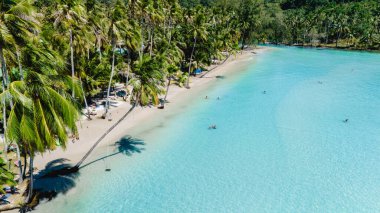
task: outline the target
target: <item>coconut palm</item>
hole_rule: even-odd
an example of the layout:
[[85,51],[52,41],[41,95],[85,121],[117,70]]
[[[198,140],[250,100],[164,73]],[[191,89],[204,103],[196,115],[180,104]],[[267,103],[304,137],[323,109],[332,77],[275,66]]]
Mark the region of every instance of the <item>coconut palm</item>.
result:
[[78,171],[81,166],[86,159],[90,156],[93,151],[102,140],[116,127],[132,112],[135,107],[139,105],[144,106],[151,104],[156,105],[159,103],[159,95],[163,93],[164,79],[163,73],[162,71],[163,67],[162,66],[164,58],[162,57],[155,57],[153,58],[148,55],[144,55],[143,59],[136,61],[133,67],[133,78],[129,81],[133,88],[131,98],[132,107],[94,143],[94,144],[79,162],[72,168],[69,170],[72,172]]
[[172,80],[176,77],[179,77],[180,65],[180,63],[183,58],[184,54],[180,47],[181,46],[180,42],[174,41],[173,40],[170,44],[165,40],[164,40],[158,45],[162,48],[158,50],[160,51],[158,52],[162,52],[162,57],[166,58],[165,59],[164,63],[166,79],[167,79],[167,84],[164,98],[162,102],[162,107],[164,107],[165,102],[166,104],[167,97]]
[[152,57],[144,54],[142,60],[136,61],[133,71],[134,77],[131,81],[131,84],[133,88],[131,96],[131,100],[134,106],[135,105],[145,106],[150,104],[157,105],[159,104],[159,95],[163,93],[163,87],[165,83],[163,70],[164,58],[160,56]]
[[190,78],[193,59],[197,43],[200,40],[206,40],[208,34],[206,24],[206,17],[202,8],[199,7],[194,10],[196,11],[188,11],[190,15],[188,15],[188,25],[189,29],[187,30],[193,41],[192,48],[189,60],[188,77],[186,85],[187,88],[190,88],[189,84],[190,82]]
[[[85,9],[80,0],[68,1],[62,0],[55,12],[51,15],[54,19],[54,26],[64,37],[69,39],[70,49],[71,73],[73,80],[75,76],[74,53],[74,41],[75,35],[74,27],[82,27],[87,22],[86,17],[86,13]],[[75,94],[74,89],[72,89],[72,95],[74,98]]]
[[[32,37],[33,34],[38,28],[39,23],[36,18],[36,13],[32,5],[33,1],[29,0],[21,1],[9,0],[7,1],[3,1],[0,5],[0,62],[2,74],[2,90],[4,91],[9,84],[10,79],[9,79],[6,60],[5,56],[5,52],[11,53],[19,47],[27,42],[28,38]],[[2,103],[3,107],[2,111],[3,115],[3,126],[4,132],[6,132],[7,126],[6,118],[7,108],[5,104],[5,98]],[[5,147],[5,152],[6,154],[7,147],[6,134],[4,138]]]
[[53,150],[59,147],[65,148],[69,134],[77,135],[76,121],[79,115],[78,110],[74,105],[73,99],[65,92],[70,88],[74,88],[78,91],[78,85],[74,85],[72,79],[68,77],[60,75],[54,71],[40,70],[34,71],[29,69],[24,81],[14,81],[9,85],[9,89],[0,94],[0,98],[3,99],[8,96],[12,97],[14,103],[8,119],[8,123],[7,136],[10,141],[18,143],[29,156],[30,180],[30,185],[27,200],[29,202],[33,191],[33,162],[34,156],[38,153],[42,153],[48,150]]
[[[58,146],[65,148],[68,134],[77,134],[75,123],[78,118],[78,110],[74,105],[74,101],[71,96],[65,92],[74,88],[79,95],[79,87],[76,82],[68,76],[60,74],[64,72],[64,64],[57,53],[51,50],[47,43],[42,42],[30,43],[25,47],[28,53],[24,57],[24,64],[27,71],[24,80],[17,80],[12,82],[7,89],[0,94],[0,99],[5,106],[11,101],[14,103],[7,120],[9,127],[6,132],[7,138],[13,143],[17,143],[22,153],[29,156],[30,178],[30,191],[28,199],[31,197],[33,188],[33,161],[35,154],[54,149]],[[20,167],[20,173],[24,173],[26,169],[22,172]],[[24,174],[20,174],[21,179]],[[24,166],[27,166],[25,161]]]
[[103,117],[105,118],[108,116],[110,91],[114,74],[115,66],[115,59],[116,47],[118,44],[122,44],[125,33],[128,29],[129,24],[126,18],[127,16],[128,15],[124,12],[127,10],[125,3],[119,0],[115,0],[117,1],[110,7],[112,8],[110,12],[110,24],[108,34],[110,40],[110,44],[112,53],[112,57],[111,70],[109,82],[107,92],[107,96],[105,108],[105,113]]

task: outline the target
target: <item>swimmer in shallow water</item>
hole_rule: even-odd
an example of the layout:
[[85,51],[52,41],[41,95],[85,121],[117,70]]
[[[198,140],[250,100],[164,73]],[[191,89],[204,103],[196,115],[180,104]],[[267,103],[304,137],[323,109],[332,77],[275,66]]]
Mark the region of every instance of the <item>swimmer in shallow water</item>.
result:
[[215,124],[210,126],[209,127],[208,129],[216,129],[216,125]]
[[266,91],[265,90],[261,93],[266,94]]
[[349,119],[346,119],[342,121],[345,123],[348,123]]

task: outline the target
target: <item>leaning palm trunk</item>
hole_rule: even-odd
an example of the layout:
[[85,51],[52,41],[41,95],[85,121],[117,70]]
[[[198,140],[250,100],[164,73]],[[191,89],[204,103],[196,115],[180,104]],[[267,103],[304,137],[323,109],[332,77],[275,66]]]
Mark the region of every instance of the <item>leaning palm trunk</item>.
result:
[[197,41],[195,36],[194,39],[194,43],[193,48],[191,54],[189,66],[188,73],[187,86],[185,87],[190,88],[189,84],[190,82],[190,78],[191,70],[192,60],[195,49],[195,48]]
[[[70,28],[70,43],[71,59],[71,69],[72,79],[73,81],[75,76],[74,63],[74,59],[73,44],[73,38],[72,31]],[[75,96],[74,86],[73,85],[72,92],[72,97],[75,98],[74,96]]]
[[107,118],[109,109],[109,99],[111,86],[114,72],[115,60],[115,45],[113,45],[112,52],[113,50],[112,57],[112,64],[110,78],[108,87],[107,91],[107,95],[105,107],[105,118]]
[[98,139],[90,149],[78,163],[72,168],[67,171],[70,172],[74,172],[78,171],[80,167],[83,163],[90,155],[96,147],[108,134],[124,120],[133,110],[136,106],[136,104],[133,104],[132,106],[126,114],[125,114],[113,125]]

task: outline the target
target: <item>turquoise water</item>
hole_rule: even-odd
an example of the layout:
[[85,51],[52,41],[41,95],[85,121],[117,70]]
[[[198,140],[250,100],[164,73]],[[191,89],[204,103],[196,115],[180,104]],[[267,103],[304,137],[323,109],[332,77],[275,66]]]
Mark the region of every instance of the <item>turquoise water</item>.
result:
[[[201,95],[181,114],[163,123],[162,127],[143,134],[131,135],[143,140],[145,144],[131,147],[142,153],[121,154],[85,167],[78,178],[74,180],[76,186],[63,195],[37,208],[37,212],[92,212],[368,212],[380,212],[380,55],[370,53],[291,48],[275,48],[258,56],[256,61],[237,76],[218,80],[214,88]],[[217,130],[207,130],[210,124],[217,124]],[[113,168],[111,172],[103,172],[106,166]],[[202,98],[206,95],[210,97],[206,100]]]

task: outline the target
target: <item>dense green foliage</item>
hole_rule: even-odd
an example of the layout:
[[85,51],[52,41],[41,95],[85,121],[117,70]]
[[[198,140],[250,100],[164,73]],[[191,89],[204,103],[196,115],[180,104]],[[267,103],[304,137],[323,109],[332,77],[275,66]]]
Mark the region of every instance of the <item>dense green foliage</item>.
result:
[[284,42],[290,44],[325,45],[329,46],[344,47],[358,49],[374,49],[378,50],[380,47],[380,5],[378,1],[349,1],[313,1],[313,4],[307,4],[307,1],[287,1],[282,4],[285,16],[284,23],[287,29],[287,35],[283,35],[274,39],[277,41]]
[[[239,20],[243,27],[240,28],[244,39],[249,39],[249,42],[264,42],[281,43],[291,45],[322,46],[357,49],[367,49],[380,50],[380,2],[373,0],[233,0],[229,1],[221,0],[214,0],[203,5],[221,6],[228,8],[229,11],[239,15]],[[192,4],[202,4],[202,1],[192,1]],[[183,0],[183,5],[188,5],[188,1]],[[243,30],[248,29],[248,32]]]
[[[162,97],[169,89],[170,83],[189,84],[189,76],[195,68],[208,65],[215,59],[221,59],[222,53],[232,54],[239,50],[240,28],[238,16],[220,8],[199,6],[186,8],[180,6],[178,0],[113,0],[109,1],[83,0],[9,0],[0,2],[0,59],[2,87],[0,97],[2,110],[3,126],[5,130],[5,145],[13,143],[17,148],[19,166],[20,156],[29,157],[30,184],[28,201],[32,198],[33,182],[33,160],[35,155],[61,147],[65,149],[69,136],[77,137],[76,122],[79,116],[79,109],[100,92],[107,91],[106,110],[109,106],[110,89],[115,82],[125,82],[131,88],[130,95],[133,106],[157,105]],[[21,181],[27,172],[20,166]],[[244,29],[247,36],[249,28],[249,24]]]
[[1,157],[0,160],[0,193],[4,193],[3,187],[1,186],[8,185],[14,185],[15,183],[13,179],[14,177],[13,173],[12,173],[7,169],[7,165],[5,164],[3,159]]
[[190,75],[195,68],[204,67],[216,60],[222,60],[249,44],[264,42],[283,43],[293,45],[319,45],[365,49],[380,49],[380,5],[378,1],[317,0],[134,0],[0,0],[0,60],[2,85],[0,97],[6,144],[12,143],[16,144],[22,156],[30,158],[30,171],[33,171],[33,158],[35,154],[66,146],[68,135],[77,136],[76,123],[80,109],[98,93],[106,90],[108,109],[111,86],[116,82],[123,82],[131,88],[130,95],[133,106],[157,105],[169,89],[172,82],[189,87]]

